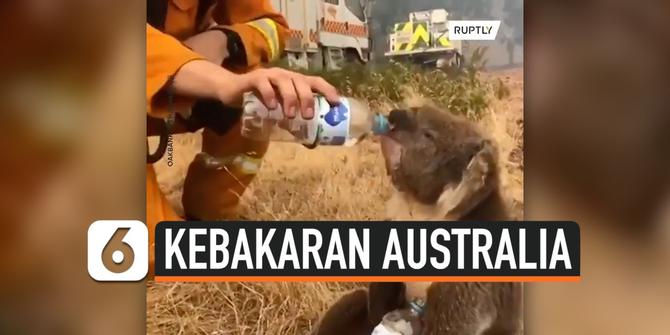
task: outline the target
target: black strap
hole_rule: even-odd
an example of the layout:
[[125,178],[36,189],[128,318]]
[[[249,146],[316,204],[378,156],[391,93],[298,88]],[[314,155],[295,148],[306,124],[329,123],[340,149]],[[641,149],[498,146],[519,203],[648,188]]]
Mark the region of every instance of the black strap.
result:
[[147,139],[147,164],[152,164],[160,160],[166,152],[168,141],[169,136],[169,132],[166,126],[164,121],[161,121],[161,126],[159,138],[159,143],[158,147],[154,153],[149,153],[149,144]]
[[220,101],[216,99],[199,99],[194,104],[191,110],[191,115],[188,120],[191,127],[196,128],[206,127],[219,135],[225,134],[239,122],[242,115],[242,108],[226,106]]
[[215,26],[209,29],[214,30],[218,30],[222,32],[226,35],[227,39],[228,51],[229,55],[223,62],[221,65],[226,68],[245,67],[249,64],[246,55],[246,50],[240,36],[234,31],[226,28],[222,26]]
[[176,119],[176,113],[173,109],[173,100],[174,94],[172,85],[175,77],[171,76],[165,85],[162,91],[167,95],[167,109],[169,114],[167,120],[161,120],[159,134],[159,145],[157,149],[153,154],[149,152],[148,141],[147,142],[147,161],[149,164],[153,164],[162,158],[166,151],[169,138]]

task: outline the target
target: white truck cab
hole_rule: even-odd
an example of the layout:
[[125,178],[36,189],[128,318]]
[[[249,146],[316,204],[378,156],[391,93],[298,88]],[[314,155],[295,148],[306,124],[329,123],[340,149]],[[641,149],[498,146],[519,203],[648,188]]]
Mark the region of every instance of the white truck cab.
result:
[[286,18],[290,28],[290,32],[286,44],[286,52],[289,64],[293,67],[316,69],[338,69],[343,61],[356,62],[367,62],[369,56],[370,42],[367,20],[367,1],[361,0],[273,0],[272,2],[276,10],[282,13]]

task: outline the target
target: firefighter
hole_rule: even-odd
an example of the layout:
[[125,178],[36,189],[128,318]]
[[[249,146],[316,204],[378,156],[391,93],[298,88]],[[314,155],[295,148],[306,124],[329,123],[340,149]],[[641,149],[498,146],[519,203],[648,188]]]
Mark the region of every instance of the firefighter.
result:
[[[224,219],[234,215],[241,195],[253,178],[260,160],[267,150],[268,143],[248,140],[240,136],[239,122],[241,97],[244,92],[255,91],[268,107],[272,108],[280,104],[289,118],[299,113],[307,119],[314,116],[313,92],[321,93],[333,104],[339,100],[336,89],[319,77],[307,76],[277,68],[261,68],[262,64],[278,59],[282,55],[287,27],[284,18],[273,10],[268,0],[227,1],[223,0],[148,0],[146,33],[147,43],[147,135],[160,135],[161,140],[157,152],[147,154],[147,221],[152,251],[155,225],[160,221],[181,220],[167,202],[158,185],[155,172],[151,164],[159,159],[165,151],[166,138],[171,134],[204,128],[202,151],[190,165],[185,181],[183,201],[186,216],[191,219]],[[233,165],[233,161],[244,164]]]

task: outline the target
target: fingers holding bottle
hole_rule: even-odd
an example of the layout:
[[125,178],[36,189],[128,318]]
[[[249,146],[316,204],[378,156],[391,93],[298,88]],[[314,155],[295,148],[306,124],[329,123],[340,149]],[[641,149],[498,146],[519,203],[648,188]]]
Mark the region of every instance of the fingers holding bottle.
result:
[[294,118],[299,111],[303,119],[310,119],[314,117],[314,92],[323,95],[329,102],[334,104],[339,103],[339,96],[336,89],[320,77],[308,76],[279,68],[272,68],[268,69],[259,69],[239,76],[243,77],[238,83],[242,90],[257,92],[264,103],[268,108],[275,108],[280,101],[285,116],[288,118]]

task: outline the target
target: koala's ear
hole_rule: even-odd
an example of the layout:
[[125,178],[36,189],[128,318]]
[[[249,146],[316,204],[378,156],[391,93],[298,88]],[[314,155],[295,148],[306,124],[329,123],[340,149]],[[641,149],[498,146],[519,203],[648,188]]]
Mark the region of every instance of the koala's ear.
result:
[[407,128],[412,124],[410,113],[407,109],[395,109],[390,112],[388,118],[389,124],[396,128],[402,129]]
[[457,220],[465,216],[490,195],[493,190],[498,187],[495,176],[497,172],[497,149],[491,141],[487,140],[483,140],[474,146],[475,152],[462,175],[461,181],[458,185],[445,188],[438,201],[438,205],[441,218],[447,218]]
[[368,307],[369,311],[369,322],[374,325],[379,324],[385,314],[406,305],[406,287],[404,283],[400,282],[383,282],[381,283],[370,283],[369,288],[369,303]]
[[374,326],[369,324],[368,319],[368,292],[362,288],[345,295],[332,305],[319,322],[316,328],[311,333],[311,335],[339,335],[343,334],[360,335],[369,335],[372,331]]

